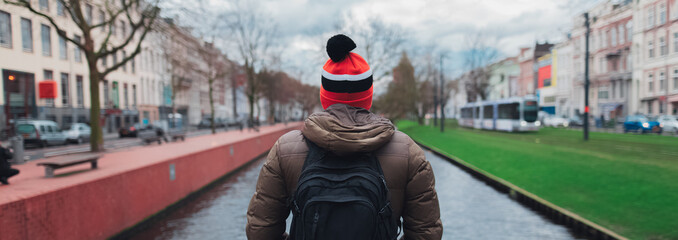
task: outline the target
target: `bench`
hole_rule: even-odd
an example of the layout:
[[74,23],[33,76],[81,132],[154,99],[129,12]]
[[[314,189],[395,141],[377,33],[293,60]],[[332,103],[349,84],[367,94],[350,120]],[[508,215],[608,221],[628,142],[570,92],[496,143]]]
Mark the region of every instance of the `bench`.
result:
[[141,131],[137,134],[139,139],[141,139],[144,143],[149,144],[154,141],[156,141],[159,143],[157,144],[162,144],[163,136],[158,136],[157,132],[154,130],[144,130],[146,131]]
[[97,162],[101,155],[94,153],[81,153],[79,154],[75,154],[56,157],[50,158],[46,161],[36,164],[39,166],[45,166],[45,176],[48,178],[52,178],[54,175],[54,170],[57,169],[76,165],[86,163],[91,163],[91,168],[94,169],[98,168]]
[[173,141],[177,141],[180,139],[183,141],[185,141],[186,133],[186,131],[182,129],[169,129],[167,133],[168,137],[172,139]]

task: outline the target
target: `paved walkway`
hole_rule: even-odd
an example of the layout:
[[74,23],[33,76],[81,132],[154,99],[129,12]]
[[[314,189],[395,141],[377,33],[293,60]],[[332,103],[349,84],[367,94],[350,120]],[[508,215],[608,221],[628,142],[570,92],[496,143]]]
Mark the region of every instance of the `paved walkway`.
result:
[[9,180],[12,185],[0,185],[0,205],[10,202],[35,196],[40,194],[75,185],[80,183],[104,178],[109,176],[155,164],[173,158],[225,145],[264,134],[282,130],[287,128],[291,130],[300,127],[302,123],[298,123],[280,124],[261,127],[259,132],[245,130],[241,131],[231,131],[189,138],[184,142],[175,142],[159,145],[154,144],[147,146],[132,148],[117,152],[104,153],[99,160],[99,168],[95,170],[90,170],[90,164],[84,164],[56,170],[56,177],[49,179],[45,178],[44,167],[37,166],[36,164],[47,160],[37,160],[21,165],[13,166],[22,172]]

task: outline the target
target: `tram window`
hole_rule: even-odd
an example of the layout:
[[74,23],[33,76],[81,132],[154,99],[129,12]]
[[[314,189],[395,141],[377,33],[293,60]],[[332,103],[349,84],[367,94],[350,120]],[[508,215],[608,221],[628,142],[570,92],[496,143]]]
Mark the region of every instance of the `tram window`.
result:
[[489,105],[487,105],[483,107],[483,119],[492,119],[493,117],[493,106]]
[[462,118],[470,118],[474,117],[472,115],[472,109],[470,108],[463,108],[462,111]]
[[474,107],[474,114],[475,118],[479,118],[480,117],[479,112],[480,107]]
[[519,108],[519,104],[517,103],[510,103],[506,104],[500,104],[498,107],[498,119],[511,119],[516,120],[520,119]]

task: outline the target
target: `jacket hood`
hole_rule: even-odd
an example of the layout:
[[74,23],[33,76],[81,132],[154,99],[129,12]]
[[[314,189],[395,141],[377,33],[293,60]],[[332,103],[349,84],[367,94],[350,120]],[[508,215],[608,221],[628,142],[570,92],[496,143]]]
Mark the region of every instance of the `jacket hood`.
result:
[[343,104],[333,104],[324,111],[310,115],[305,121],[302,133],[306,138],[322,148],[338,155],[348,155],[354,153],[371,152],[377,150],[385,144],[389,142],[395,131],[394,125],[387,119],[376,115],[363,108],[358,108]]

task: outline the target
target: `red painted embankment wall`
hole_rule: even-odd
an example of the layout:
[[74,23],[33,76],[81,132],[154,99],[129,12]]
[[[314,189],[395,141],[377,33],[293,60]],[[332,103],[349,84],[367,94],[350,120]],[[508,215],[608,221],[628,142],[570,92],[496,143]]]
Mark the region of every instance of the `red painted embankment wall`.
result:
[[[279,125],[264,129],[259,133],[226,133],[189,139],[184,143],[175,143],[139,148],[128,151],[106,154],[99,161],[99,170],[86,170],[88,166],[82,167],[83,172],[47,179],[41,176],[34,179],[18,179],[8,187],[17,188],[12,190],[0,190],[0,194],[15,193],[16,197],[0,196],[0,239],[100,239],[109,237],[140,222],[212,182],[222,176],[229,173],[258,156],[267,152],[277,139],[288,131],[300,128],[300,123],[285,126]],[[174,165],[175,179],[170,179],[170,165]],[[24,168],[38,168],[32,164],[25,164]],[[57,175],[62,171],[69,172],[73,169],[57,170]]]

